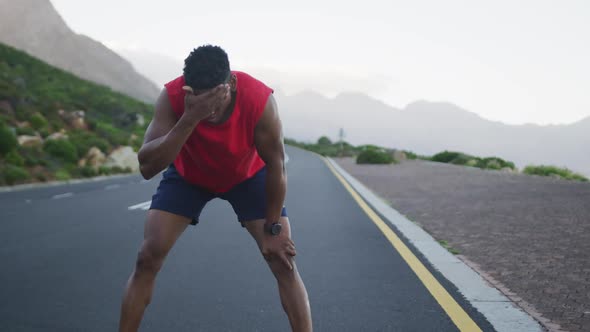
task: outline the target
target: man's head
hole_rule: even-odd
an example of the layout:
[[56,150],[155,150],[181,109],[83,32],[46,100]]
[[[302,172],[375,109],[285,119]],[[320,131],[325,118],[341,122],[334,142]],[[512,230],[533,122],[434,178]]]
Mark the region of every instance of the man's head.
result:
[[185,84],[193,88],[193,90],[208,90],[220,84],[230,82],[231,74],[227,53],[220,47],[211,45],[205,45],[194,49],[186,59],[183,73],[185,80]]
[[219,98],[212,109],[213,114],[206,120],[211,123],[220,123],[231,110],[232,101],[237,88],[237,77],[230,70],[228,58],[226,52],[218,46],[206,45],[194,49],[186,59],[183,74],[188,91],[194,95],[199,95],[221,84],[227,84],[230,88],[222,95],[215,95],[214,98]]

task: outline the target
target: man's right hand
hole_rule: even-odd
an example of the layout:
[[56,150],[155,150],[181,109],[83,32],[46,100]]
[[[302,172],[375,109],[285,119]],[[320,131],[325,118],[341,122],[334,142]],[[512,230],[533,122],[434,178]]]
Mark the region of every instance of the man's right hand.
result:
[[192,122],[197,123],[211,116],[214,112],[219,111],[220,106],[225,97],[229,92],[229,84],[220,84],[218,86],[200,94],[195,94],[190,86],[183,86],[183,90],[186,92],[184,100],[185,108],[183,117],[185,117]]

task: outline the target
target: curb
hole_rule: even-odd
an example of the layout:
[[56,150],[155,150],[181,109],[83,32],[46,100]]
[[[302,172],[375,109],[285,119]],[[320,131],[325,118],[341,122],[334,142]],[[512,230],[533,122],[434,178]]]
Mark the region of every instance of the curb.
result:
[[91,178],[81,179],[76,179],[64,181],[55,181],[40,183],[34,183],[26,184],[11,186],[0,186],[0,193],[19,191],[30,189],[45,188],[53,187],[63,185],[79,184],[83,183],[96,182],[112,179],[121,178],[136,175],[141,173],[136,172],[132,172],[134,173],[121,174],[106,176],[100,176]]
[[388,205],[378,196],[344,170],[331,158],[326,158],[330,163],[363,198],[367,202],[379,213],[417,249],[430,263],[436,269],[449,281],[454,284],[467,301],[484,316],[497,332],[540,332],[544,331],[540,324],[515,304],[497,289],[491,286],[475,271],[441,246],[432,236]]

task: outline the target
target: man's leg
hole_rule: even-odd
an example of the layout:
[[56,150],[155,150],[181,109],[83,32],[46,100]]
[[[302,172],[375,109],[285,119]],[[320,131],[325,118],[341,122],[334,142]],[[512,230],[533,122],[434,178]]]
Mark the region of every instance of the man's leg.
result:
[[[307,292],[296,267],[295,260],[291,258],[293,270],[289,270],[278,258],[267,262],[276,279],[277,279],[281,302],[284,310],[287,314],[293,331],[297,332],[312,331],[312,324],[310,308]],[[268,235],[264,233],[264,225],[265,221],[264,219],[244,222],[246,228],[256,241],[260,249],[263,237]],[[281,217],[282,231],[287,233],[290,239],[291,232],[288,217]]]
[[144,239],[135,264],[134,270],[128,280],[121,306],[121,313],[119,327],[119,331],[137,331],[139,327],[145,309],[150,302],[156,276],[161,267],[166,256],[173,245],[186,228],[190,222],[189,218],[163,211],[152,209],[148,213],[144,229]]

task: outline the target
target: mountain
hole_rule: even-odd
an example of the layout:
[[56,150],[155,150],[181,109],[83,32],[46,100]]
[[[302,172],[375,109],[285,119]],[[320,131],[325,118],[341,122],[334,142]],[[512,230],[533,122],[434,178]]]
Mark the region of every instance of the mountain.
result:
[[366,144],[376,144],[386,147],[410,150],[421,155],[430,155],[446,150],[458,151],[482,157],[495,156],[512,161],[520,168],[530,164],[544,164],[565,167],[580,173],[590,176],[590,117],[569,125],[556,125],[542,126],[529,124],[523,125],[508,125],[500,122],[490,121],[450,103],[419,101],[412,103],[401,109],[394,108],[363,94],[353,93],[345,93],[332,98],[326,98],[314,92],[306,92],[291,96],[276,94],[286,136],[298,140],[315,141],[324,134],[336,141],[340,127],[345,130],[345,140],[355,145]]
[[52,5],[49,0],[0,0],[0,19],[2,27],[0,31],[0,42],[7,44],[24,51],[52,65],[70,72],[82,78],[108,86],[115,90],[146,102],[153,103],[159,94],[159,90],[154,83],[138,73],[129,62],[102,44],[86,36],[77,34],[69,28]]
[[160,86],[182,75],[184,64],[183,60],[178,60],[173,58],[146,50],[128,49],[115,49],[116,52],[125,58],[128,59],[139,72],[149,78]]

